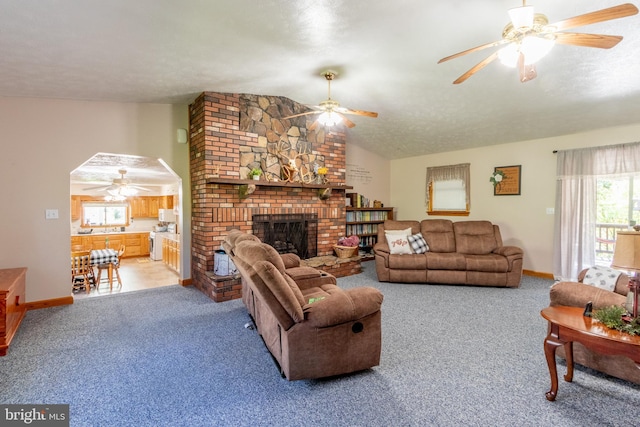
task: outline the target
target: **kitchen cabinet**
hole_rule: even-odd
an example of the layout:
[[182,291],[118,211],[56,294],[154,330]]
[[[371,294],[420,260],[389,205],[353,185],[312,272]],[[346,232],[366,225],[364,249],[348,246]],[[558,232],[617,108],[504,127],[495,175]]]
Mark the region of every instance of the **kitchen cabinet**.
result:
[[142,256],[149,256],[149,232],[143,233],[119,233],[100,234],[84,236],[71,236],[71,245],[72,249],[88,250],[97,249],[106,249],[108,240],[108,248],[118,250],[123,243],[125,246],[125,251],[124,258]]
[[149,205],[147,197],[134,197],[129,199],[131,211],[131,217],[136,218],[146,218],[150,217],[149,212]]
[[105,234],[99,235],[92,236],[92,250],[103,249],[111,249],[118,250],[123,243],[124,245],[124,240],[123,235],[117,234]]
[[147,197],[148,201],[148,217],[157,217],[158,215],[158,211],[160,208],[160,198],[151,196],[152,197]]
[[124,257],[147,256],[149,255],[149,233],[137,233],[133,234],[125,234],[125,245],[126,247]]
[[85,236],[71,236],[71,245],[72,251],[87,251],[92,249],[92,241],[91,237]]
[[164,209],[167,203],[167,196],[141,196],[129,198],[131,209],[131,216],[134,218],[157,218],[159,209]]
[[[172,209],[177,206],[177,196],[168,195],[170,196],[144,196],[130,197],[127,199],[130,207],[129,214],[131,218],[157,218],[159,209]],[[80,220],[82,215],[82,203],[86,201],[104,202],[104,198],[100,197],[76,195],[71,195],[70,202],[71,217],[72,221]]]
[[80,219],[81,209],[81,202],[79,197],[77,196],[71,196],[71,206],[70,204],[71,220],[75,221]]
[[180,246],[179,237],[176,235],[171,237],[165,236],[162,240],[163,262],[167,265],[174,270],[179,273],[180,269]]

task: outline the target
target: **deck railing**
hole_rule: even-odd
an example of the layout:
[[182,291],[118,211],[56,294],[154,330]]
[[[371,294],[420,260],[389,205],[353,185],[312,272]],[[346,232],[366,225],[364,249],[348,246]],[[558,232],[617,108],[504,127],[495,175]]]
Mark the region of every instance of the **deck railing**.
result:
[[612,260],[614,251],[617,232],[619,231],[629,229],[627,224],[597,223],[596,226],[596,241],[595,245],[596,259],[596,263],[609,266]]

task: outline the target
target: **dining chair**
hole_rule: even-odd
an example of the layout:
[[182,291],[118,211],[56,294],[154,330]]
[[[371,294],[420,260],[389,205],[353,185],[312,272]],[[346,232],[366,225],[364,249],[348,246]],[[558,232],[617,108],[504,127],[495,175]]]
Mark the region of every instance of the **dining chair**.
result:
[[[119,270],[120,258],[124,255],[126,247],[122,244],[119,249],[117,255],[117,261],[111,264],[114,272],[115,272],[119,287],[122,286],[121,277],[120,279]],[[98,265],[98,272],[97,283],[99,287],[101,281],[102,271],[104,270],[108,270],[109,266],[108,262]]]
[[86,293],[90,293],[90,289],[93,282],[95,284],[93,270],[90,264],[90,251],[77,251],[75,252],[71,252],[71,272],[72,290],[75,291],[84,288]]

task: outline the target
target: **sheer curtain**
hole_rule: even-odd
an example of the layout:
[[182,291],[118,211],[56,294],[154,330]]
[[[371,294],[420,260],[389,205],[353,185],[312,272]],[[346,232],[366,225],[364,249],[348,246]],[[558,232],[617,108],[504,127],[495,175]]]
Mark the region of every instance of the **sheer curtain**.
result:
[[598,177],[609,175],[626,175],[640,173],[640,141],[626,144],[557,151],[557,173],[554,242],[554,275],[557,280],[576,280],[580,270],[595,264],[596,200],[596,182]]

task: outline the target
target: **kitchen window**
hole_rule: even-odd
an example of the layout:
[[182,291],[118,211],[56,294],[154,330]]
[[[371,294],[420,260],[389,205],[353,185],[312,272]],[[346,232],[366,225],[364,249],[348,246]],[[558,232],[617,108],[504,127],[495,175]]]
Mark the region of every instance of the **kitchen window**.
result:
[[82,220],[81,218],[82,227],[104,227],[127,226],[129,225],[129,205],[126,203],[83,203],[82,208]]

